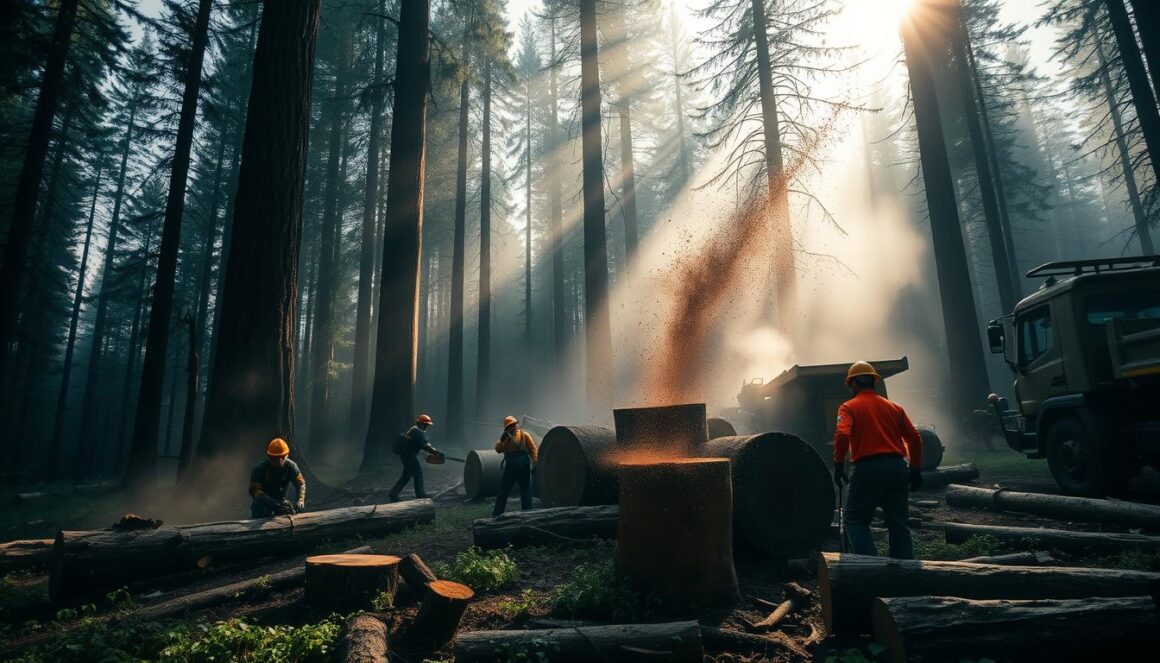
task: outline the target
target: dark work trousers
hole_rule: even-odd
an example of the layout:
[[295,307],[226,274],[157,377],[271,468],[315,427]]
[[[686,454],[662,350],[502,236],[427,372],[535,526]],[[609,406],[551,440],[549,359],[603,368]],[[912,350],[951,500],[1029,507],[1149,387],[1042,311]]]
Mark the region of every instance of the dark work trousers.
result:
[[426,498],[424,486],[423,471],[416,454],[402,454],[400,457],[403,464],[403,474],[390,491],[390,496],[394,499],[398,499],[399,495],[411,479],[414,478],[414,490],[416,498]]
[[255,519],[271,517],[275,515],[274,511],[272,508],[258,500],[254,499],[251,505],[251,517]]
[[864,458],[855,463],[847,494],[844,517],[847,533],[855,554],[877,555],[870,528],[876,507],[881,507],[888,530],[889,546],[889,557],[900,559],[913,559],[913,544],[908,524],[909,467],[900,455],[881,455]]
[[521,509],[526,511],[532,509],[531,484],[531,461],[528,452],[521,451],[505,455],[503,475],[493,511],[493,517],[497,517],[505,512],[508,497],[514,485],[518,482],[520,487]]

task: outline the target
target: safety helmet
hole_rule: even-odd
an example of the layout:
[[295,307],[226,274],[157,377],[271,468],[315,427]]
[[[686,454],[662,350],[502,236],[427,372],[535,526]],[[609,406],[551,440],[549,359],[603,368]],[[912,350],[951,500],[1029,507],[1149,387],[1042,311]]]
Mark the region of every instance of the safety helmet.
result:
[[429,415],[425,414],[421,414],[416,418],[416,423],[419,424],[433,425],[433,420]]
[[513,416],[509,416],[505,417],[503,424],[505,429],[514,425],[518,424],[518,420]]
[[847,388],[854,378],[860,376],[872,376],[876,381],[882,379],[873,366],[873,365],[865,361],[857,361],[852,364],[848,370],[845,381]]
[[285,440],[281,438],[275,438],[267,445],[267,455],[274,457],[285,457],[289,455],[290,451],[289,446]]

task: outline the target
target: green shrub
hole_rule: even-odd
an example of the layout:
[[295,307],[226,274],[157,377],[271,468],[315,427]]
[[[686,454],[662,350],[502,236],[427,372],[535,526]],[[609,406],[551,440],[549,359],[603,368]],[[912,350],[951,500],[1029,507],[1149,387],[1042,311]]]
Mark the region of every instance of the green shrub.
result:
[[329,661],[342,628],[342,623],[328,620],[299,627],[285,626],[261,626],[248,624],[240,620],[232,619],[208,624],[199,624],[183,637],[160,652],[160,660],[193,663],[216,661],[307,663]]
[[514,585],[518,579],[518,569],[516,563],[505,550],[483,551],[474,546],[460,552],[452,564],[436,562],[432,570],[439,577],[465,584],[477,592],[486,592],[493,591]]
[[636,621],[650,618],[660,607],[660,600],[653,594],[643,597],[636,592],[628,582],[616,576],[614,562],[607,561],[580,565],[573,570],[571,581],[557,587],[553,596],[553,609],[556,613],[570,618],[588,616],[612,617],[613,621]]
[[498,609],[512,620],[520,620],[527,619],[530,615],[531,611],[539,605],[543,601],[530,589],[524,589],[517,599],[501,601],[498,605]]

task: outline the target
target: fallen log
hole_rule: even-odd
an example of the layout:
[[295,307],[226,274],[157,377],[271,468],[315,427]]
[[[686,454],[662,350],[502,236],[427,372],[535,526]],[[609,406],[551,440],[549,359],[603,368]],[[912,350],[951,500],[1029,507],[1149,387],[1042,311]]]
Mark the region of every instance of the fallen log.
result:
[[1160,537],[1131,534],[1094,532],[1079,532],[1055,529],[978,525],[952,522],[946,522],[945,527],[945,539],[947,543],[962,543],[974,536],[990,536],[1002,542],[1034,542],[1037,546],[1077,552],[1089,551],[1100,553],[1116,553],[1133,549],[1148,553],[1160,551]]
[[415,598],[421,600],[427,592],[427,584],[438,579],[421,558],[416,554],[412,553],[403,558],[399,565],[399,575]]
[[988,556],[981,556],[958,560],[966,563],[991,564],[1013,566],[1048,566],[1053,565],[1058,561],[1047,552],[1020,552],[1011,554]]
[[368,554],[334,554],[307,557],[305,561],[305,602],[314,608],[346,613],[356,610],[372,609],[376,599],[385,594],[389,597],[392,606],[398,582],[398,567],[401,559],[395,556]]
[[949,506],[982,508],[998,511],[1009,511],[1039,515],[1062,520],[1079,520],[1112,524],[1127,528],[1138,528],[1160,531],[1160,506],[1123,501],[1022,492],[957,485],[952,484],[947,488],[946,499]]
[[364,613],[353,618],[350,622],[344,635],[342,645],[343,663],[388,663],[388,655],[389,645],[387,625],[374,615]]
[[474,596],[474,591],[465,585],[445,580],[436,580],[428,583],[425,596],[408,635],[411,640],[422,643],[434,649],[440,647],[454,639],[463,615],[470,601]]
[[0,544],[0,574],[47,565],[51,558],[53,539],[34,539],[32,540],[16,540]]
[[874,641],[886,647],[889,659],[895,662],[994,659],[1028,660],[1120,660],[1119,654],[1138,653],[1151,650],[1157,622],[1157,611],[1150,597],[1091,598],[1056,600],[972,600],[959,598],[922,596],[916,597],[874,599],[873,612]]
[[553,663],[587,663],[593,661],[663,661],[700,663],[703,656],[701,632],[696,621],[670,623],[593,626],[554,629],[486,631],[466,632],[459,635],[453,646],[454,659],[460,663],[509,661],[514,652],[519,652],[528,660],[537,660],[537,655],[549,657]]
[[869,633],[872,598],[926,595],[953,596],[976,599],[1055,599],[1144,595],[1148,593],[1150,580],[1160,579],[1159,573],[1096,568],[1009,566],[942,561],[899,560],[879,557],[832,553],[821,553],[818,576],[823,618],[828,633],[840,635]]
[[432,500],[420,499],[395,504],[352,507],[271,518],[212,523],[127,532],[99,531],[60,531],[56,537],[50,563],[50,598],[54,600],[115,587],[127,582],[206,566],[216,562],[292,554],[329,540],[339,540],[360,536],[368,537],[384,535],[434,520],[435,508]]
[[472,499],[483,499],[496,496],[499,490],[502,476],[502,467],[503,455],[496,453],[494,449],[468,451],[464,465],[462,482],[467,496]]
[[548,505],[558,507],[616,504],[618,495],[613,455],[616,450],[616,435],[608,428],[584,426],[555,426],[545,435],[540,446],[537,467],[537,475],[542,499]]
[[966,464],[943,466],[934,470],[922,472],[923,481],[920,491],[931,490],[944,487],[952,483],[973,481],[979,478],[980,474],[974,463],[964,463]]
[[759,632],[771,629],[777,625],[787,616],[799,610],[810,602],[812,598],[810,591],[791,581],[785,585],[785,600],[780,604],[764,619],[751,625],[753,630]]
[[496,518],[477,519],[473,522],[472,529],[474,544],[483,549],[500,548],[510,545],[521,546],[584,542],[594,537],[602,539],[616,538],[619,508],[613,505],[587,507],[563,507],[506,513]]

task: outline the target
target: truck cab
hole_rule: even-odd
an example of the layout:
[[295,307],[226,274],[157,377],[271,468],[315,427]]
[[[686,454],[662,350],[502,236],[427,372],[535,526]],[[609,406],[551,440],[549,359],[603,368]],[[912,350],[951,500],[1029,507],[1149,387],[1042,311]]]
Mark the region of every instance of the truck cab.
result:
[[1007,445],[1034,458],[1046,458],[1056,481],[1069,494],[1096,496],[1118,491],[1145,463],[1160,467],[1160,256],[1047,263],[1028,272],[1027,277],[1046,279],[1040,289],[1017,304],[1012,314],[990,322],[987,332],[991,352],[1002,353],[1014,376],[1014,408],[993,394],[990,400],[1002,423]]

